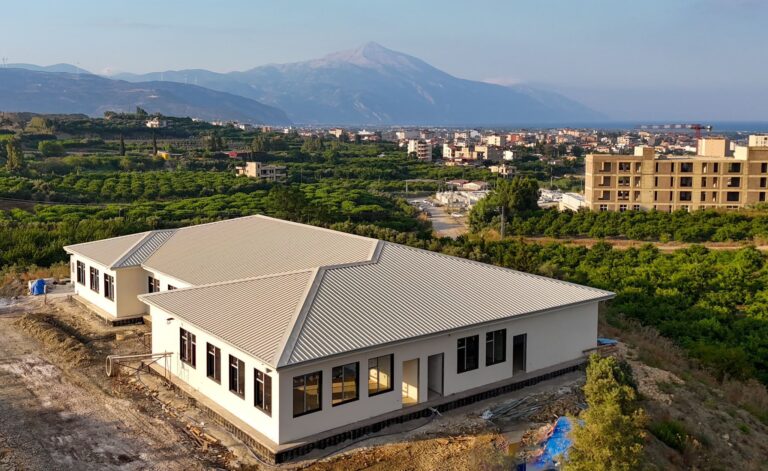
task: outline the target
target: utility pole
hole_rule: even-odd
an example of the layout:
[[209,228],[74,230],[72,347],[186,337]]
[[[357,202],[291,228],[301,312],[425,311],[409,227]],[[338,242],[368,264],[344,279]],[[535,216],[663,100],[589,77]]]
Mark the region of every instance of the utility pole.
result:
[[506,216],[505,211],[505,205],[501,205],[501,216],[500,235],[502,240],[504,239],[505,235],[505,220]]

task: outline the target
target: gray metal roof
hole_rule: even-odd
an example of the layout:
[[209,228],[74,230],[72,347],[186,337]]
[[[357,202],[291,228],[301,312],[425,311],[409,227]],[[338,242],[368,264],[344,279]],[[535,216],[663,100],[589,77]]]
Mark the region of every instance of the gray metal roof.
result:
[[64,249],[68,252],[74,252],[97,262],[111,268],[113,264],[121,258],[148,235],[148,231],[140,233],[89,242],[65,246]]
[[285,352],[282,361],[283,365],[305,362],[333,355],[457,329],[525,314],[555,309],[567,305],[610,298],[614,293],[459,258],[390,243],[384,243],[377,262],[372,264],[325,269],[315,293],[302,324],[296,326],[295,344]]
[[113,265],[114,268],[121,268],[141,265],[145,262],[147,258],[155,252],[159,248],[175,233],[175,229],[169,230],[152,231],[130,249],[119,259]]
[[305,292],[315,275],[316,269],[206,286],[167,291],[139,296],[143,301],[181,318],[218,337],[271,366],[276,365],[283,339],[293,323],[294,318],[305,297]]
[[144,262],[144,266],[194,285],[200,285],[339,264],[364,262],[370,260],[376,248],[377,240],[258,215],[228,220],[178,229]]

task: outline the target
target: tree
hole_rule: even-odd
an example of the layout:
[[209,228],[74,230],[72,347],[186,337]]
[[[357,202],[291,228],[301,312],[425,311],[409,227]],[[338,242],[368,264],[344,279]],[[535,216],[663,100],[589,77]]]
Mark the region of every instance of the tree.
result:
[[211,152],[218,152],[224,149],[224,142],[218,130],[214,130],[203,138],[205,149]]
[[148,116],[148,113],[142,108],[137,106],[136,109],[135,115],[139,118],[143,118]]
[[300,150],[304,153],[314,153],[322,151],[324,148],[324,143],[322,138],[310,137],[305,139]]
[[482,200],[475,206],[470,214],[470,224],[474,231],[488,224],[494,218],[496,214],[500,214],[501,231],[503,235],[507,218],[514,214],[536,210],[538,206],[538,184],[535,180],[525,177],[515,177],[510,180],[498,179],[496,187],[487,197]]
[[6,167],[9,172],[19,172],[24,166],[24,157],[20,138],[14,137],[7,141],[6,146]]
[[59,142],[52,140],[48,140],[44,141],[40,141],[38,144],[38,149],[41,154],[45,157],[49,157],[62,156],[66,153],[63,145]]
[[158,149],[156,135],[153,130],[152,137],[152,154],[156,156],[158,152]]
[[122,133],[120,134],[119,143],[119,155],[121,156],[125,156],[126,154],[126,150],[124,138]]
[[270,141],[266,138],[264,136],[258,135],[253,140],[251,143],[251,151],[254,153],[261,153],[270,151]]
[[639,469],[643,452],[644,428],[647,420],[643,410],[637,407],[637,394],[634,388],[630,368],[624,363],[620,363],[613,357],[602,358],[594,353],[590,358],[587,370],[587,379],[584,390],[588,407],[580,416],[571,433],[573,443],[563,467],[567,471],[626,471]]

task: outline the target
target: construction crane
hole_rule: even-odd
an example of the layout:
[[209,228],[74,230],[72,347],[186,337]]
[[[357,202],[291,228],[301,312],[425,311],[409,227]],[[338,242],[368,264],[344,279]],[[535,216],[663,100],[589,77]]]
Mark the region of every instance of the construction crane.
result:
[[703,129],[709,133],[713,130],[713,126],[709,125],[695,124],[654,124],[652,125],[641,125],[637,126],[638,129],[647,130],[667,130],[671,131],[678,130],[692,130],[695,132],[696,142],[696,149],[698,154],[699,139],[701,139]]

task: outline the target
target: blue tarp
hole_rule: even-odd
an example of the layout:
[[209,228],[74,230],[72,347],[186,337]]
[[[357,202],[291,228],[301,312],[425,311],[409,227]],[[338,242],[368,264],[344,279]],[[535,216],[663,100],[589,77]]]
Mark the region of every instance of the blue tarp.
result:
[[597,338],[597,342],[598,346],[615,345],[617,345],[618,341],[613,339],[607,338]]
[[525,467],[528,471],[535,470],[548,470],[557,468],[556,459],[559,464],[567,454],[568,449],[571,447],[572,441],[569,436],[572,427],[571,420],[567,417],[560,417],[556,422],[550,435],[542,444],[543,450],[541,455]]
[[41,279],[37,279],[31,286],[31,287],[30,291],[32,295],[41,295],[45,294],[45,289],[46,285],[45,280]]

